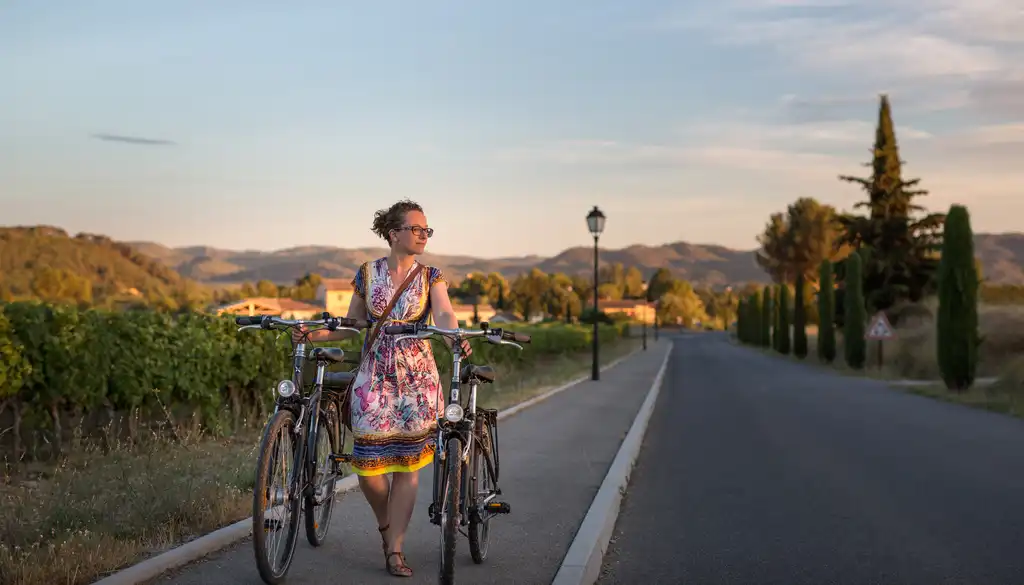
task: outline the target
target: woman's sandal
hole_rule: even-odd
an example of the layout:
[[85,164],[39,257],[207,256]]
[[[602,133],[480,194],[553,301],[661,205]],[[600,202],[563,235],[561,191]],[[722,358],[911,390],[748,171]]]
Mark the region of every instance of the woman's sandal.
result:
[[386,564],[388,559],[387,550],[387,542],[384,533],[389,529],[390,525],[389,524],[381,528],[382,527],[377,527],[382,537],[382,548],[384,552],[386,559]]
[[[400,551],[387,554],[386,560],[386,569],[392,576],[405,577],[411,577],[413,574],[411,568],[406,565],[404,554]],[[393,564],[389,562],[392,556],[398,556],[398,563]]]

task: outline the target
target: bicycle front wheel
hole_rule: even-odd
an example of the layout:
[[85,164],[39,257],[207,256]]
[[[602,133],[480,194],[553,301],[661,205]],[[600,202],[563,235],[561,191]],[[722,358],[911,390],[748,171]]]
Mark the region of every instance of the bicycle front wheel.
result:
[[462,479],[461,440],[457,437],[450,437],[447,442],[445,449],[445,472],[444,487],[440,518],[441,531],[440,552],[440,584],[445,585],[453,585],[454,581],[456,543],[460,518],[460,494]]
[[295,446],[293,442],[295,418],[289,410],[279,410],[270,420],[264,432],[257,463],[253,505],[253,543],[258,571],[263,581],[271,585],[277,585],[283,581],[293,559],[299,526],[300,500],[292,489],[300,478],[301,470],[295,460]]

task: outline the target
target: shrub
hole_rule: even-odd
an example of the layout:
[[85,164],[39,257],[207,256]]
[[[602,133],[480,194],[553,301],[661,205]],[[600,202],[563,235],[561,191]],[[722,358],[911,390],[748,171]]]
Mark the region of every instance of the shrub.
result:
[[776,349],[781,354],[788,354],[790,350],[789,293],[788,285],[783,284],[779,286],[779,314],[779,332],[778,343]]
[[761,326],[759,340],[761,346],[767,347],[771,347],[774,306],[772,296],[771,285],[763,287],[763,295],[762,310],[760,322]]

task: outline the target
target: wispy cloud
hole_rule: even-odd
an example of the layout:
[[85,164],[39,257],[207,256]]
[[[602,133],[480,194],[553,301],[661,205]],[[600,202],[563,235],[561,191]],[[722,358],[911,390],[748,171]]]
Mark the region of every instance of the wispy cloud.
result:
[[174,141],[163,139],[159,139],[99,133],[101,134],[93,134],[92,137],[99,140],[115,142],[119,142],[140,145],[176,145]]

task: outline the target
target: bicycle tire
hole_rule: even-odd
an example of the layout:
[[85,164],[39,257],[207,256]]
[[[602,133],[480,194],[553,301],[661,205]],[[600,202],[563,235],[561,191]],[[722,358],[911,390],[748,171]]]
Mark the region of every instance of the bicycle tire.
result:
[[[307,540],[313,547],[320,547],[325,540],[330,526],[335,499],[336,476],[326,495],[326,500],[319,505],[315,504],[315,492],[319,487],[321,480],[318,476],[323,470],[314,470],[314,476],[311,480],[313,493],[309,493],[304,498],[304,521]],[[338,442],[337,426],[338,412],[334,402],[330,400],[318,418],[318,431],[317,440],[315,444],[318,452],[321,446],[321,437],[327,437],[326,448],[327,452],[322,455],[326,462],[326,469],[328,474],[333,476],[334,463],[328,459],[333,454],[341,452]],[[321,458],[321,453],[315,452],[307,455],[313,460],[313,465],[318,465]]]
[[[265,428],[256,467],[256,479],[254,489],[252,522],[253,545],[259,576],[269,585],[277,585],[282,582],[289,569],[294,557],[295,548],[298,538],[300,503],[298,499],[287,499],[287,493],[293,493],[292,485],[302,477],[301,467],[294,463],[291,472],[286,474],[286,483],[280,496],[284,510],[284,519],[289,523],[283,546],[284,554],[279,567],[275,568],[273,561],[268,558],[268,533],[272,530],[276,533],[275,524],[266,517],[267,501],[270,496],[272,473],[279,468],[275,449],[281,445],[280,437],[285,436],[291,443],[295,424],[295,416],[290,410],[280,410],[271,417]],[[292,446],[286,454],[294,460],[295,446]],[[276,502],[279,498],[276,492],[272,501]]]
[[444,490],[441,513],[440,580],[441,585],[454,585],[456,541],[458,535],[462,470],[461,451],[461,440],[455,436],[448,438],[445,450],[445,469]]
[[489,419],[484,419],[484,424],[480,427],[479,438],[474,447],[471,491],[473,495],[467,498],[467,504],[471,505],[474,509],[470,516],[468,531],[469,548],[474,563],[481,564],[486,559],[489,547],[489,525],[492,518],[481,520],[479,513],[479,502],[484,499],[479,495],[485,491],[490,492],[496,488],[496,476],[492,456],[494,446]]

